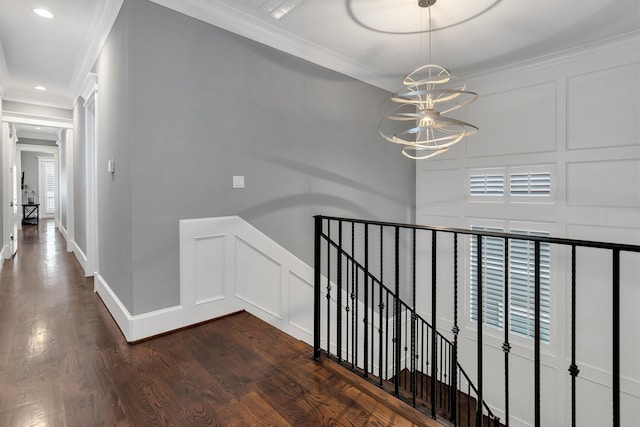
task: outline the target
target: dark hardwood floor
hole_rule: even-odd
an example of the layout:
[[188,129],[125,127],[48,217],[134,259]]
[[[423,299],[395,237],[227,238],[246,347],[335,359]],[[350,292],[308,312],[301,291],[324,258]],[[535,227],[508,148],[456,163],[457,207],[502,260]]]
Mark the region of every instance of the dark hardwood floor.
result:
[[128,344],[93,289],[93,279],[86,279],[74,256],[64,251],[64,242],[52,221],[41,221],[40,225],[22,227],[17,255],[4,263],[0,277],[0,426],[212,426],[248,426],[261,425],[284,426],[381,426],[440,425],[406,405],[396,401],[327,359],[317,363],[311,360],[311,348],[279,331],[247,313],[241,313],[137,344]]

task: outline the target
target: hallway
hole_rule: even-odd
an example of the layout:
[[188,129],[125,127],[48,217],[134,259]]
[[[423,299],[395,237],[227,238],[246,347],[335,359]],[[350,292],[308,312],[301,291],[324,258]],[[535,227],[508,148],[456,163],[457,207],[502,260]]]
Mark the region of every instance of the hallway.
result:
[[64,240],[56,229],[53,220],[41,220],[39,225],[24,225],[19,235],[19,248],[15,258],[5,261],[0,278],[0,426],[44,426],[89,425],[101,420],[104,425],[112,425],[125,418],[115,393],[110,373],[106,370],[104,357],[127,348],[119,331],[93,290],[93,280],[85,278],[82,270],[72,254],[66,252]]
[[326,360],[316,363],[311,360],[312,349],[245,312],[133,345],[128,345],[93,289],[93,280],[84,278],[82,269],[72,254],[65,251],[63,239],[52,221],[41,221],[38,226],[25,226],[21,232],[18,252],[14,259],[5,261],[0,278],[0,427],[39,426],[146,426],[275,425],[279,426],[344,425],[430,425],[434,422],[408,406],[393,400],[373,386]]

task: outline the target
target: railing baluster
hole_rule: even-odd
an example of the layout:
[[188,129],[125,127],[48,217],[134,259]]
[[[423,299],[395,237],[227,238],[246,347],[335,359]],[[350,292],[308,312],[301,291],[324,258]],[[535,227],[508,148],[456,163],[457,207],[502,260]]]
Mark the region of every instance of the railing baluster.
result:
[[453,354],[451,386],[451,406],[450,411],[453,416],[454,427],[458,425],[456,420],[457,406],[458,398],[457,400],[458,388],[457,374],[458,354],[458,336],[459,332],[458,321],[458,234],[454,232],[454,312],[454,325],[452,331],[454,340],[452,352]]
[[477,393],[476,427],[482,427],[483,386],[483,313],[484,309],[483,298],[483,273],[482,240],[482,235],[477,234],[477,245],[476,249],[477,253],[477,300],[477,371],[478,380]]
[[[352,276],[351,284],[352,284],[350,295],[351,303],[351,326],[352,330],[351,337],[352,335],[351,354],[351,369],[355,369],[355,358],[357,341],[356,334],[357,327],[356,323],[357,315],[356,317],[357,309],[356,311],[357,300],[355,297],[356,294],[353,288],[357,289],[357,274],[355,260],[352,258],[352,270],[351,268]],[[352,249],[352,253],[355,257],[355,231],[356,223],[352,221],[351,245]]]
[[315,360],[319,360],[321,352],[321,282],[321,240],[323,219],[317,215],[314,219],[314,354],[313,356]]
[[354,308],[353,312],[354,320],[353,324],[354,330],[354,348],[353,361],[354,368],[356,363],[358,363],[359,349],[359,295],[360,273],[358,270],[355,274],[355,282],[354,286],[355,290],[354,301]]
[[364,361],[364,378],[369,378],[368,371],[369,360],[368,347],[368,335],[369,321],[368,310],[369,312],[368,303],[368,283],[370,279],[368,275],[369,273],[369,246],[368,224],[365,224],[364,234],[365,244],[365,249],[364,247],[365,255],[364,291],[364,329],[363,333],[364,337],[363,353]]
[[[422,360],[426,360],[427,353],[424,349],[425,345],[425,333],[424,329],[426,323],[422,322],[421,327],[421,339],[420,341]],[[427,371],[426,370],[421,374],[420,389],[420,396],[423,400],[426,395],[425,385],[426,387],[426,380],[425,376]],[[422,361],[421,364],[422,366]]]
[[[383,235],[384,229],[382,225],[380,227],[380,232],[379,239],[380,241],[379,245],[380,245],[379,251],[380,257],[380,285],[381,289],[384,282],[384,239]],[[372,354],[373,352],[373,343],[372,345]],[[373,287],[372,289],[372,294],[373,292]],[[372,333],[373,335],[373,330]]]
[[399,383],[400,373],[401,351],[401,321],[400,292],[400,281],[399,258],[399,227],[395,227],[395,309],[396,313],[395,318],[395,324],[394,324],[396,332],[395,334],[396,338],[395,353],[395,375],[396,379],[394,392],[396,396],[399,396]]
[[[331,270],[330,268],[331,264],[330,260],[331,254],[331,245],[327,243],[327,285],[326,287],[327,291],[326,295],[327,303],[327,329],[326,333],[327,337],[327,350],[330,355],[331,353],[331,343],[330,339],[331,335],[331,324],[330,320],[331,316]],[[329,219],[327,222],[327,235],[331,241],[331,222]]]
[[[383,368],[383,337],[384,339],[383,330],[383,314],[385,306],[383,302],[383,267],[382,263],[383,255],[383,247],[382,226],[380,229],[380,242],[381,274],[379,290],[379,320],[380,342],[378,354],[379,358],[379,386],[382,387],[383,385],[383,374],[382,376]],[[386,337],[388,341],[388,328]]]
[[338,221],[338,240],[337,263],[337,300],[336,315],[337,329],[336,333],[337,337],[337,354],[338,362],[342,362],[342,288],[343,274],[342,270],[343,250],[342,243],[343,245],[343,221]]
[[[467,425],[471,427],[471,387],[469,382],[467,382],[468,387],[467,392],[467,399],[466,397],[467,403]],[[477,414],[477,401],[475,410],[476,414]],[[476,416],[475,418],[477,419],[477,415]]]
[[417,384],[416,355],[416,300],[416,231],[414,228],[412,231],[412,304],[411,327],[411,364],[412,386],[412,402],[414,407],[416,406]]
[[571,364],[569,370],[571,377],[571,419],[572,427],[576,427],[576,378],[579,374],[579,370],[576,364],[576,245],[572,245],[571,248]]
[[503,263],[504,279],[504,308],[503,312],[504,320],[503,319],[504,327],[504,340],[502,348],[504,355],[504,376],[505,398],[505,427],[509,427],[509,356],[511,348],[509,337],[510,330],[509,321],[510,304],[509,295],[509,273],[510,269],[509,248],[509,239],[504,239],[504,259]]
[[385,342],[385,378],[388,378],[389,353],[389,316],[390,304],[389,300],[390,296],[389,292],[386,292],[386,304],[387,310],[385,318],[385,322],[386,324],[385,329],[387,338]]
[[612,389],[613,395],[613,427],[619,427],[621,422],[620,417],[620,249],[614,249],[613,252],[613,333],[612,341],[613,351],[613,385]]
[[432,229],[432,238],[431,265],[432,269],[431,298],[431,324],[432,332],[431,365],[431,415],[434,419],[436,416],[436,397],[437,353],[437,316],[436,318],[437,306],[436,269],[437,263],[436,253],[437,245],[437,238],[436,231]]
[[440,342],[439,349],[440,354],[439,357],[439,374],[438,372],[439,377],[438,381],[439,399],[439,408],[443,408],[443,394],[442,390],[443,382],[443,351],[444,347],[442,338],[443,337],[439,336],[439,344]]
[[534,426],[540,427],[541,423],[541,385],[540,381],[541,373],[541,302],[540,275],[540,242],[536,241],[534,245],[535,282],[534,297],[534,309],[535,313],[534,317],[535,321],[534,330],[534,366],[535,370],[534,381],[534,397],[535,401],[534,414]]

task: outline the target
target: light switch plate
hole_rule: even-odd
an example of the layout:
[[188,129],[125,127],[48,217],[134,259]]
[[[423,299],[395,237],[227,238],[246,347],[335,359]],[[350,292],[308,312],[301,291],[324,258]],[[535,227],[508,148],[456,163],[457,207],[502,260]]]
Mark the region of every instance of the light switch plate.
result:
[[233,188],[245,188],[245,177],[243,176],[233,176]]

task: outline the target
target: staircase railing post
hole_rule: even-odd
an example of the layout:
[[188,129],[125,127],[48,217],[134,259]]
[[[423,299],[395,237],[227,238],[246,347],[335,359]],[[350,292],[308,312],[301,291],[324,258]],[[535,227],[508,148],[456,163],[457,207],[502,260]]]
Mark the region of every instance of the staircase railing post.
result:
[[477,236],[477,246],[476,248],[477,256],[477,303],[477,381],[478,379],[477,392],[476,427],[482,427],[483,423],[483,407],[484,403],[483,398],[483,307],[483,266],[482,247],[483,247],[482,236],[478,234]]
[[400,295],[400,280],[399,257],[399,227],[395,227],[395,304],[395,327],[396,331],[395,354],[395,395],[399,397],[400,370],[402,338],[401,312]]
[[534,425],[540,427],[541,423],[541,363],[541,300],[540,277],[540,242],[536,240],[534,247],[535,270],[534,293],[534,341],[534,367],[535,371],[534,376]]
[[316,215],[314,218],[314,354],[313,356],[315,360],[319,360],[321,352],[321,286],[321,246],[322,224],[322,217]]
[[503,305],[504,307],[503,318],[504,340],[502,348],[504,355],[504,373],[505,407],[505,426],[509,427],[510,422],[509,421],[510,386],[509,375],[509,358],[511,347],[509,339],[510,328],[509,323],[509,317],[510,313],[509,304],[509,269],[509,238],[504,238],[504,257],[503,261],[504,281],[504,294]]
[[576,363],[576,296],[576,246],[574,243],[571,247],[571,364],[569,368],[569,372],[571,376],[571,426],[576,427],[576,379],[579,373],[580,372]]
[[431,273],[432,277],[431,290],[431,323],[432,331],[431,340],[432,344],[431,351],[431,415],[434,419],[436,416],[436,387],[437,365],[437,283],[436,279],[437,265],[436,251],[437,247],[437,235],[435,230],[432,230]]
[[411,364],[411,380],[412,402],[412,406],[416,407],[417,387],[417,379],[416,360],[417,356],[416,349],[417,320],[416,313],[416,240],[416,229],[412,229],[412,277],[411,282],[412,296],[411,319]]
[[343,257],[343,223],[340,219],[338,223],[338,239],[337,262],[337,292],[336,299],[337,297],[336,317],[337,329],[336,333],[337,337],[337,346],[336,348],[338,361],[342,362],[342,301],[343,279],[342,263]]
[[454,306],[454,325],[452,330],[453,338],[452,359],[450,393],[450,406],[451,420],[456,427],[457,425],[457,419],[458,369],[458,336],[459,332],[458,321],[458,234],[456,232],[453,236],[454,240]]
[[365,261],[364,284],[364,325],[363,342],[364,374],[364,378],[369,378],[368,365],[368,339],[369,333],[368,296],[369,280],[371,280],[369,276],[369,233],[368,224],[364,224],[364,257]]
[[620,419],[620,249],[613,249],[613,335],[612,339],[613,353],[613,384],[612,388],[613,396],[613,427],[620,427]]

